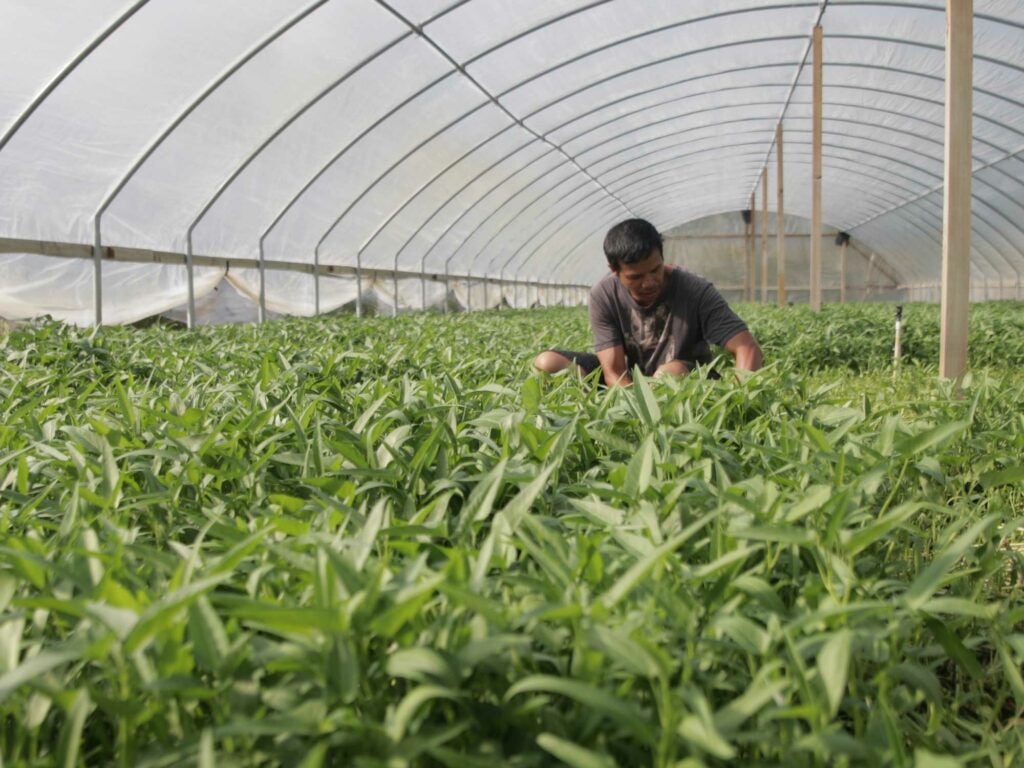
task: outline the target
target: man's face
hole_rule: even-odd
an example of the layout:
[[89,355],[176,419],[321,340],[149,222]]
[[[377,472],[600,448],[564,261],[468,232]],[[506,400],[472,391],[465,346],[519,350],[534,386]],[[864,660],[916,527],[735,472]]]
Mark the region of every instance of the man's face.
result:
[[665,285],[666,269],[660,249],[654,249],[648,257],[639,262],[621,265],[617,273],[618,278],[634,300],[642,306],[647,307],[655,303],[662,295]]

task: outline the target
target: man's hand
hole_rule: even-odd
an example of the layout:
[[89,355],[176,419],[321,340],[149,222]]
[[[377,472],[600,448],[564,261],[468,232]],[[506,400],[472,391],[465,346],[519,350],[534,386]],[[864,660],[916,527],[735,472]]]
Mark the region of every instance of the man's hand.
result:
[[763,365],[763,354],[757,342],[749,331],[741,331],[728,339],[723,347],[734,357],[736,367],[738,371],[756,371]]

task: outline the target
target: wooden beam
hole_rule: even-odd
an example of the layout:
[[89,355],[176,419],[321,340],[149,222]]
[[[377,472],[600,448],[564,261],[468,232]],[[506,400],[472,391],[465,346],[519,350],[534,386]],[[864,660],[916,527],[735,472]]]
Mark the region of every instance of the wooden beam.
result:
[[821,277],[822,273],[821,224],[822,136],[822,29],[819,25],[814,28],[813,37],[813,80],[812,159],[812,220],[809,279],[810,291],[809,301],[812,311],[821,311]]
[[947,0],[946,17],[946,87],[942,289],[939,375],[947,379],[958,379],[967,371],[970,274],[972,139],[973,37],[973,0]]
[[757,235],[757,219],[756,192],[752,192],[750,199],[751,220],[750,227],[751,260],[750,281],[750,302],[756,301],[757,272],[756,263],[756,255],[754,251]]
[[840,303],[846,303],[847,278],[846,272],[847,266],[847,257],[848,241],[844,240],[841,246],[840,255]]
[[752,213],[748,207],[748,217],[744,224],[744,251],[745,257],[744,280],[744,301],[751,301],[752,288],[753,282],[753,248],[751,240],[751,235]]
[[766,164],[762,174],[762,212],[761,253],[761,299],[762,303],[767,303],[768,287],[768,216],[767,209],[768,187],[768,180],[767,176],[768,168]]
[[777,200],[776,223],[777,253],[777,298],[778,306],[782,307],[786,306],[786,260],[784,204],[784,162],[783,139],[783,129],[781,121],[776,129],[777,181]]

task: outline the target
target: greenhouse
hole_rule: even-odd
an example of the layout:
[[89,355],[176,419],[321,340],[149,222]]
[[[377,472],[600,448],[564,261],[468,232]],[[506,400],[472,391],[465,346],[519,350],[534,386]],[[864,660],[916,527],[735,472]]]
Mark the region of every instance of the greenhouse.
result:
[[[1024,7],[1020,0],[509,0],[0,0],[0,449],[0,766],[574,766],[993,766],[1024,766]],[[630,297],[637,324],[685,284],[702,299],[671,305],[701,351],[647,367],[644,337],[605,342],[608,295]],[[617,232],[632,221],[658,236],[621,262]]]

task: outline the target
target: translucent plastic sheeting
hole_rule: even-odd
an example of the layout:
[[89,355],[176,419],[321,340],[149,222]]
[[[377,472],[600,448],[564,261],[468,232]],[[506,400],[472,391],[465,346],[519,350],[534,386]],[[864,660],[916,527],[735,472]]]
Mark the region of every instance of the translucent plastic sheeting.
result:
[[[746,208],[767,168],[770,210],[775,210],[775,126],[783,125],[785,211],[810,217],[811,121],[810,38],[816,22],[825,30],[823,221],[865,242],[908,285],[939,279],[943,166],[945,2],[922,1],[620,0],[205,0],[0,0],[0,27],[8,32],[0,58],[0,238],[63,243],[101,244],[228,258],[314,263],[444,275],[591,283],[605,272],[601,243],[610,224],[641,215],[665,230],[703,217]],[[1024,150],[1024,4],[1008,0],[975,0],[973,277],[1014,282],[1024,266],[1020,153]],[[181,299],[159,269],[123,272],[104,262],[104,320],[122,316],[112,305],[122,277],[156,307]],[[91,314],[90,264],[37,272],[52,281],[46,298],[84,319]],[[306,273],[266,271],[269,310],[308,315],[314,310],[313,278]],[[322,312],[354,302],[354,279],[321,280]],[[258,297],[256,272],[233,266],[228,277],[244,296]],[[364,289],[386,305],[386,278]],[[506,285],[503,300],[533,304]],[[424,302],[399,290],[398,308]],[[5,267],[4,284],[17,277]]]
[[[89,325],[94,317],[92,297],[94,276],[92,262],[83,260],[22,254],[0,254],[0,316],[12,319],[23,319],[47,315],[72,324]],[[103,313],[108,322],[116,324],[133,322],[173,308],[187,300],[187,276],[183,267],[170,265],[108,263],[103,266]],[[195,271],[195,296],[201,297],[212,291],[224,276],[224,269],[198,267]]]
[[[747,246],[745,225],[740,213],[728,213],[699,219],[665,233],[665,256],[669,263],[677,264],[710,280],[729,301],[746,300]],[[892,269],[865,244],[853,238],[847,247],[845,263],[833,227],[822,232],[822,287],[824,300],[836,302],[842,298],[844,274],[847,301],[857,301],[907,298],[907,291],[894,279]],[[784,218],[787,300],[805,302],[808,294],[811,221],[787,214]],[[767,300],[773,303],[777,300],[778,254],[775,213],[768,215],[767,265]],[[760,300],[762,280],[761,217],[757,215],[755,236],[751,243],[754,261],[753,280],[756,300]]]

